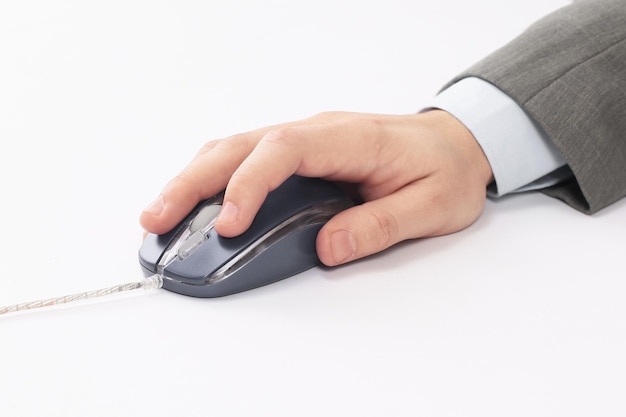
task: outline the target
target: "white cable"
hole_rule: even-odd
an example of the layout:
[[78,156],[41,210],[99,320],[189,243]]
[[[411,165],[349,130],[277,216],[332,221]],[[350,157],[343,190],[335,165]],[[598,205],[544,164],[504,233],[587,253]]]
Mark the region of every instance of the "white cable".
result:
[[94,298],[106,296],[126,291],[142,288],[146,290],[162,288],[163,280],[162,275],[156,274],[145,278],[141,281],[118,285],[93,291],[84,292],[76,294],[42,300],[35,301],[8,306],[0,307],[0,315],[8,313],[21,311],[67,303]]

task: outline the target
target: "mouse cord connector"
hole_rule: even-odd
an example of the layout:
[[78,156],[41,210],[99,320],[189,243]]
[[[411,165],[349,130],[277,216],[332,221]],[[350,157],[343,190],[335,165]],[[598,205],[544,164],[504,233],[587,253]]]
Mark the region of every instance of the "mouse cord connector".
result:
[[53,298],[12,305],[10,306],[0,307],[0,315],[8,313],[45,307],[77,301],[106,296],[118,293],[142,288],[146,290],[162,288],[163,280],[162,276],[158,274],[153,275],[145,278],[141,281],[128,283],[114,286],[98,290],[85,292]]

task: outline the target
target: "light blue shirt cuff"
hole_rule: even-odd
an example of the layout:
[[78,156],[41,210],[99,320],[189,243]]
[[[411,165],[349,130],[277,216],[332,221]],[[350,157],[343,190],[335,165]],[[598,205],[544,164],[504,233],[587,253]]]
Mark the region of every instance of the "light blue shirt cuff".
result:
[[495,181],[494,187],[490,187],[490,195],[501,196],[508,193],[543,188],[557,183],[572,175],[565,160],[540,126],[531,119],[520,106],[495,86],[474,76],[460,80],[436,96],[429,107],[443,110],[451,114],[468,128],[482,148],[491,166]]

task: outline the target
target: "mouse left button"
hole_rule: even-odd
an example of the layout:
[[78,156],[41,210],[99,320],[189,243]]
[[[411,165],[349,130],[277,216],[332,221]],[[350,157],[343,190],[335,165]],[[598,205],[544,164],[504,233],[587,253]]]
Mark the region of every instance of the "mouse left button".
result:
[[141,267],[148,273],[152,274],[156,272],[157,264],[166,248],[173,237],[173,233],[168,233],[170,234],[162,235],[148,234],[145,238],[139,250],[139,259]]

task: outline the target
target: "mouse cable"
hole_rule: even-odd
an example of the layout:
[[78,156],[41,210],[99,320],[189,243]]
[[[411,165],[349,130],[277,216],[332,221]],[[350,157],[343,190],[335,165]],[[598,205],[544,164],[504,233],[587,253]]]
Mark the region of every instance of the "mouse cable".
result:
[[141,288],[146,290],[162,288],[163,280],[162,276],[158,274],[153,275],[145,278],[142,281],[123,284],[97,290],[84,292],[71,295],[35,301],[8,306],[0,307],[0,315],[15,312],[68,303],[83,300],[100,297]]

